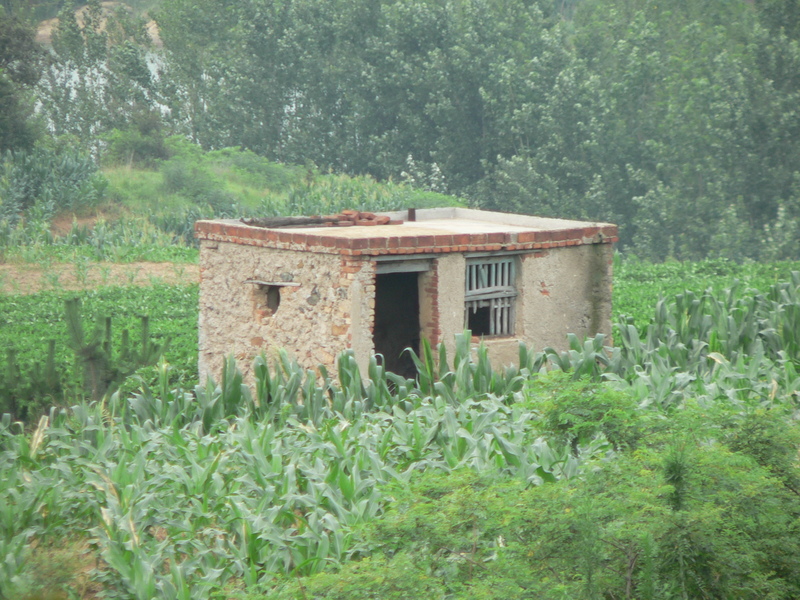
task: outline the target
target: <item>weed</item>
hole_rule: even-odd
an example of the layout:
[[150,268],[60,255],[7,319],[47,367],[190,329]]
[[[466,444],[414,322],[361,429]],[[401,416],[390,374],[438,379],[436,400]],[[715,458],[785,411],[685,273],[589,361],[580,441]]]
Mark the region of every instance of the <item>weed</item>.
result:
[[100,282],[103,287],[109,284],[109,279],[111,272],[110,266],[104,264],[100,266]]
[[60,272],[53,270],[45,270],[42,274],[42,285],[44,288],[48,288],[52,290],[58,290],[62,288],[62,285],[60,279]]
[[174,274],[179,282],[183,283],[186,275],[186,266],[179,264],[172,266]]
[[24,584],[17,591],[19,600],[66,600],[71,597],[85,598],[90,594],[98,591],[95,584],[91,582],[89,574],[95,562],[85,541],[78,539],[67,539],[43,543],[34,544],[20,579]]
[[136,268],[126,270],[126,276],[128,284],[132,286],[136,281],[138,275],[141,270],[141,267],[134,267]]
[[75,276],[76,280],[81,287],[86,287],[88,283],[91,269],[91,263],[87,257],[76,257],[75,262],[74,260]]

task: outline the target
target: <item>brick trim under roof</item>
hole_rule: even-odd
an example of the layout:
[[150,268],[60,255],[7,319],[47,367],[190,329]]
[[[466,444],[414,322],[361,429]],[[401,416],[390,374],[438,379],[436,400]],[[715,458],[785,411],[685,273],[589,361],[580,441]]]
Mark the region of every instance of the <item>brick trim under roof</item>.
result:
[[[400,225],[364,226],[347,227],[347,236],[342,235],[340,228],[273,229],[251,226],[235,220],[202,220],[195,224],[196,237],[205,240],[288,250],[358,256],[399,255],[462,252],[520,251],[592,244],[610,244],[618,241],[618,229],[616,225],[604,223],[587,223],[547,219],[542,222],[546,229],[508,223],[513,231],[480,233],[428,232],[420,234],[419,229],[425,227],[425,220],[407,223],[418,227],[406,228]],[[523,222],[533,218],[520,216]],[[513,220],[517,215],[503,215]],[[481,211],[468,211],[479,216]],[[452,227],[457,229],[457,220]],[[494,216],[500,213],[486,213]]]

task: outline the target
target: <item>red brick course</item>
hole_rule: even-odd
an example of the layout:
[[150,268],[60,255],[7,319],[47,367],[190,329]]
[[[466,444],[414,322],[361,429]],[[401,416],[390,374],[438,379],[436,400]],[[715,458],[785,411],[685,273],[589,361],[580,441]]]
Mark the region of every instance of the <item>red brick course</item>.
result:
[[382,255],[469,252],[544,250],[550,248],[594,244],[614,243],[618,241],[618,228],[612,225],[577,227],[548,230],[535,230],[512,233],[498,232],[493,233],[418,235],[394,235],[389,236],[374,232],[374,228],[365,229],[362,237],[341,237],[325,234],[324,229],[312,234],[305,232],[295,232],[289,229],[277,230],[251,226],[231,221],[198,221],[195,225],[196,236],[202,240],[226,242],[265,247],[337,254],[354,257]]
[[429,320],[426,323],[422,324],[430,342],[434,347],[441,341],[442,335],[439,316],[440,312],[438,298],[439,291],[438,268],[436,262],[429,279],[428,284],[424,289],[429,299],[431,312]]

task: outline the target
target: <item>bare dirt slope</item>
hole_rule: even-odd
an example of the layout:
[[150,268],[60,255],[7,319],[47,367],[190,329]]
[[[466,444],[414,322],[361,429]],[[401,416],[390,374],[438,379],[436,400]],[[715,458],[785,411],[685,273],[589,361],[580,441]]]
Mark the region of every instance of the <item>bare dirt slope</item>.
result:
[[[52,18],[40,22],[37,28],[37,33],[36,38],[39,43],[46,45],[50,45],[52,41],[53,30],[58,26],[59,18]],[[120,8],[130,11],[133,11],[128,5],[122,2],[114,1],[101,2],[104,18]],[[147,31],[154,45],[160,48],[161,42],[158,32],[158,28],[154,20],[149,19],[146,25]],[[75,11],[79,26],[83,28],[84,20],[84,15],[88,8],[87,6],[82,6]],[[101,29],[104,27],[105,21],[101,25]]]

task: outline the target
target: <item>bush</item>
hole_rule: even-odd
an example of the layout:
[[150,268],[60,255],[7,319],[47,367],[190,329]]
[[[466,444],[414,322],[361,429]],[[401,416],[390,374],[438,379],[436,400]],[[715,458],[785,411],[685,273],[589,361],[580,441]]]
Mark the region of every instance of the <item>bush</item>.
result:
[[642,424],[646,418],[637,408],[637,402],[630,394],[614,390],[601,383],[591,382],[585,379],[572,382],[570,373],[555,371],[532,382],[529,389],[533,401],[541,410],[544,430],[572,447],[573,453],[577,454],[579,445],[586,444],[601,432],[616,449],[634,447],[642,432]]
[[238,148],[226,148],[207,153],[205,160],[219,169],[225,169],[229,171],[227,175],[234,180],[239,180],[255,187],[264,187],[274,192],[284,192],[301,181],[307,174],[307,169],[301,166],[278,164],[258,155],[251,151]]
[[[390,594],[406,592],[408,597],[467,599],[535,598],[541,600],[572,598],[639,598],[643,600],[689,598],[727,599],[796,598],[800,590],[797,519],[800,514],[800,501],[752,459],[701,436],[690,442],[685,434],[706,430],[703,423],[686,420],[655,446],[621,455],[619,459],[579,478],[528,488],[518,481],[483,477],[467,472],[414,474],[409,486],[390,490],[394,500],[382,517],[367,524],[362,536],[372,555],[360,562],[349,563],[336,574],[322,574],[302,580],[302,587],[315,599],[396,597]],[[676,460],[680,465],[683,506],[673,504]],[[289,583],[274,598],[298,598],[300,583]],[[396,584],[405,573],[405,589]]]
[[752,457],[759,465],[781,481],[791,492],[800,496],[800,464],[798,464],[798,448],[800,448],[800,431],[786,423],[785,416],[762,410],[760,410],[746,416],[738,426],[730,432],[726,439],[726,443],[732,450]]
[[[350,600],[356,598],[360,600],[405,600],[413,598],[435,599],[444,597],[444,588],[438,580],[429,574],[426,562],[420,562],[420,557],[401,554],[391,559],[380,557],[368,558],[348,565],[338,574],[322,573],[303,582],[303,587],[310,598],[316,598],[330,600]],[[271,593],[266,597],[276,600],[293,600],[298,597],[302,598],[300,586],[295,582],[288,582],[280,591]],[[251,600],[256,600],[257,596],[252,596]]]
[[58,213],[66,211],[77,211],[97,205],[103,200],[108,182],[98,170],[91,157],[69,149],[39,145],[32,151],[7,152],[0,163],[0,220],[6,220],[13,224],[23,218],[27,220],[48,220]]
[[164,188],[166,192],[182,195],[191,199],[193,203],[210,206],[217,217],[227,217],[234,216],[237,212],[236,198],[224,189],[224,183],[212,174],[208,168],[189,159],[178,157],[174,157],[163,163],[161,170],[164,181]]
[[105,137],[108,144],[103,157],[104,164],[136,166],[144,168],[153,168],[161,160],[167,159],[169,155],[159,123],[147,120],[125,130],[114,129]]

